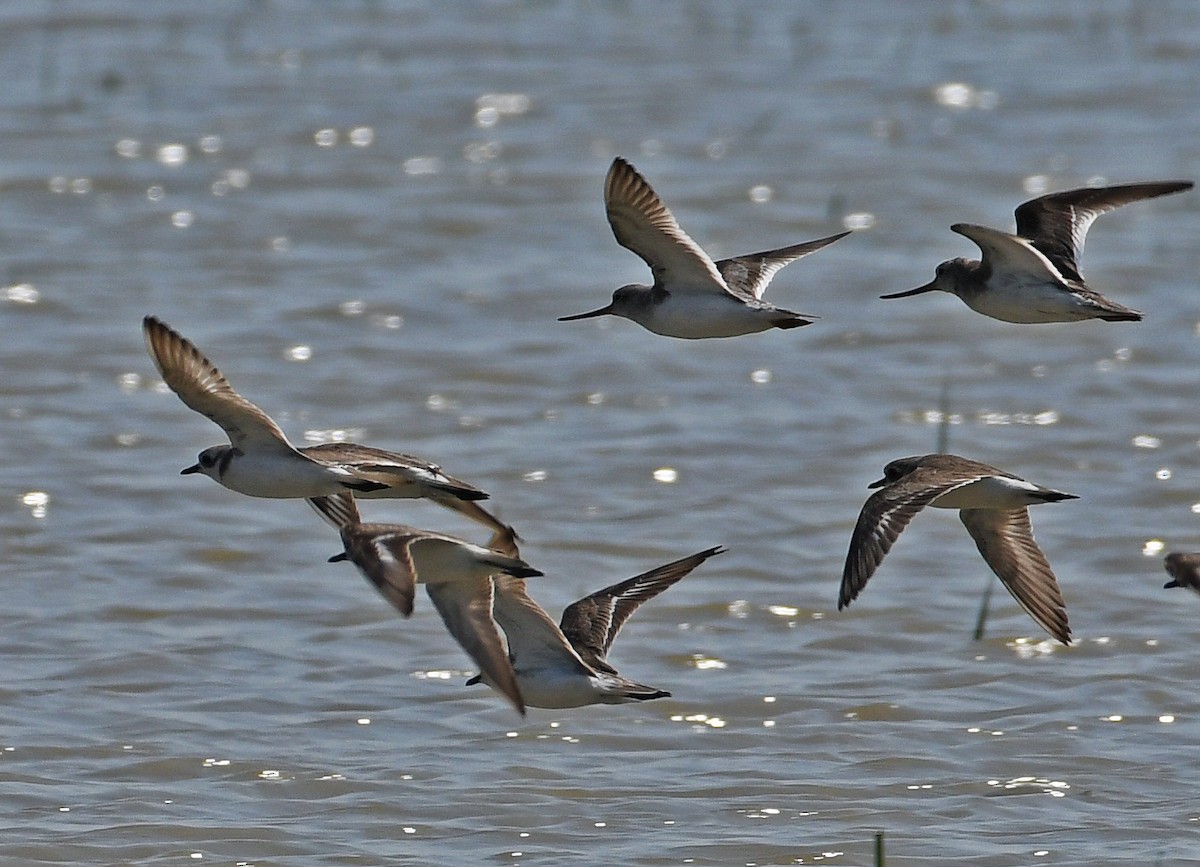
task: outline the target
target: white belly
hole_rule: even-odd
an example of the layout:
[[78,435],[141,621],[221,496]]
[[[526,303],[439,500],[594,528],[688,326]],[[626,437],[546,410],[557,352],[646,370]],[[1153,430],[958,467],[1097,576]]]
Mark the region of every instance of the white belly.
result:
[[930,504],[935,507],[953,509],[972,509],[981,508],[1004,509],[1020,508],[1031,504],[1045,502],[1042,498],[1031,496],[1031,492],[1040,490],[1037,486],[1023,480],[992,476],[956,489],[941,496]]
[[534,671],[521,670],[519,657],[514,667],[523,699],[528,706],[554,709],[579,707],[597,703],[600,699],[592,679],[576,673],[544,668]]
[[1027,282],[1007,281],[999,284],[994,279],[986,290],[962,296],[964,302],[978,312],[993,318],[1013,323],[1028,324],[1077,321],[1096,317],[1097,308],[1061,284],[1050,282]]
[[409,550],[417,574],[415,579],[421,583],[430,583],[486,580],[499,569],[481,561],[480,557],[488,552],[469,544],[440,539],[421,539],[412,543]]
[[777,314],[769,310],[751,307],[735,300],[715,295],[683,295],[670,297],[663,303],[650,308],[635,320],[644,327],[657,334],[686,339],[700,339],[738,336],[763,331],[772,327],[772,320]]
[[337,493],[346,490],[341,480],[350,478],[299,456],[267,454],[234,456],[219,481],[226,487],[249,496],[269,498],[305,498]]

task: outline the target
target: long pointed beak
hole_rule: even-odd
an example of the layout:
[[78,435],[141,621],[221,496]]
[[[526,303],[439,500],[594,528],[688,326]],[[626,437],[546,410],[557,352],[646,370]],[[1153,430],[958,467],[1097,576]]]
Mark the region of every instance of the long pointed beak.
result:
[[187,467],[180,471],[180,474],[183,475],[193,474],[202,472],[200,465],[198,463],[191,466]]
[[346,552],[342,552],[332,556],[328,558],[327,562],[333,563],[336,562],[342,562],[348,559]]
[[596,317],[613,313],[611,304],[602,308],[588,312],[558,318],[558,321],[570,321]]
[[936,281],[934,281],[914,289],[902,292],[882,295],[880,298],[885,299],[890,299],[913,296],[937,290]]
[[872,483],[867,486],[870,489],[874,489],[882,487],[889,483],[886,477]]

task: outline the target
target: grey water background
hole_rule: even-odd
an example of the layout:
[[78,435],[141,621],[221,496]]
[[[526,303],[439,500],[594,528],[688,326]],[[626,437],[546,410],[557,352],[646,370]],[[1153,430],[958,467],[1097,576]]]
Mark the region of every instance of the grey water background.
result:
[[[874,831],[886,831],[889,865],[1200,864],[1200,701],[1195,690],[1200,598],[1163,590],[1162,553],[1200,548],[1200,425],[1197,412],[1200,200],[1194,192],[1124,208],[1094,225],[1082,269],[1096,288],[1147,313],[1144,323],[1020,327],[985,319],[944,294],[887,302],[876,296],[927,282],[939,261],[976,250],[947,227],[961,220],[1009,229],[1015,204],[1053,188],[1200,175],[1200,6],[1190,2],[487,2],[37,2],[0,5],[0,409],[3,608],[0,612],[0,861],[13,864],[871,864]],[[177,471],[223,434],[164,389],[142,345],[140,318],[150,312],[187,334],[297,441],[346,437],[423,456],[482,487],[525,538],[524,556],[548,574],[530,587],[551,612],[599,587],[716,543],[730,549],[640,611],[621,634],[611,660],[628,675],[675,693],[657,703],[516,714],[488,690],[463,686],[471,668],[423,595],[405,622],[346,564],[326,564],[338,541],[301,502],[251,500]],[[952,513],[920,514],[852,609],[835,612],[840,569],[857,512],[888,459],[934,450],[943,384],[948,383],[950,449],[1081,497],[1032,512],[1036,532],[1061,581],[1078,643],[1058,648],[1001,592],[983,642],[969,635],[988,571]],[[793,243],[855,226],[857,233],[778,274],[769,298],[822,319],[809,328],[709,342],[670,341],[620,319],[558,324],[555,317],[602,306],[615,286],[647,276],[641,261],[615,244],[602,213],[601,178],[616,153],[642,170],[697,241],[719,257]],[[481,530],[430,504],[370,502],[369,515],[484,539]]]

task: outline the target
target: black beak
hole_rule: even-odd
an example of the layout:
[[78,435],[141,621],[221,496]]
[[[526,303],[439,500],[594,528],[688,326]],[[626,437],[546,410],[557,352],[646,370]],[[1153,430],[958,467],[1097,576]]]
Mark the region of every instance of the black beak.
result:
[[588,312],[558,318],[558,321],[570,321],[596,317],[604,315],[608,315],[612,313],[612,305],[611,304],[602,308]]
[[1170,581],[1164,584],[1164,589],[1177,588],[1183,586],[1175,580]]
[[201,466],[198,463],[191,466],[187,467],[180,471],[180,474],[183,475],[194,474],[202,472]]
[[471,686],[479,684],[482,682],[482,675],[478,674],[469,679],[466,683],[467,686]]
[[336,562],[342,562],[348,559],[346,552],[342,552],[329,557],[327,562],[333,563]]
[[867,486],[870,489],[874,489],[879,488],[884,486],[889,483],[886,477],[872,483]]
[[897,293],[883,295],[879,298],[886,299],[890,299],[913,296],[937,290],[936,281],[934,281],[911,290]]

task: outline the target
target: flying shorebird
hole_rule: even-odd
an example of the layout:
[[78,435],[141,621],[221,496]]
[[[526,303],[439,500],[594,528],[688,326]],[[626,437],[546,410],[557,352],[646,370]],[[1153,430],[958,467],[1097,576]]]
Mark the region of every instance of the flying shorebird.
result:
[[1200,554],[1174,552],[1167,554],[1164,560],[1164,567],[1173,579],[1165,584],[1163,589],[1187,587],[1200,595]]
[[[624,678],[607,661],[607,654],[624,622],[642,605],[682,579],[705,560],[726,550],[718,545],[605,588],[566,607],[559,625],[527,594],[523,579],[501,575],[495,577],[496,592],[492,615],[504,631],[514,671],[527,706],[558,709],[597,704],[615,704],[669,697],[671,693]],[[483,683],[496,688],[487,671],[468,680],[468,685]],[[511,555],[516,551],[512,542],[493,538],[492,542]]]
[[650,266],[655,281],[652,286],[633,284],[616,289],[608,306],[589,312],[559,318],[561,322],[607,315],[624,316],[656,334],[689,339],[730,337],[777,328],[788,329],[810,324],[816,318],[775,307],[761,299],[774,274],[786,265],[846,236],[849,231],[793,246],[714,262],[681,228],[657,194],[631,164],[617,156],[609,169],[604,187],[607,216],[618,243],[638,255]]
[[446,535],[395,524],[362,524],[351,493],[308,499],[313,508],[340,533],[344,551],[330,558],[330,562],[350,560],[360,571],[403,616],[408,617],[413,609],[416,583],[424,583],[429,596],[452,637],[523,716],[526,705],[493,616],[493,575],[514,576],[521,579],[543,575],[519,557],[511,556]]
[[1070,631],[1064,602],[1054,574],[1033,536],[1027,506],[1078,498],[1073,495],[1032,484],[1016,476],[979,462],[948,454],[933,454],[896,459],[885,466],[884,477],[867,487],[881,489],[866,500],[852,534],[839,593],[838,610],[845,608],[858,596],[909,521],[925,506],[960,510],[960,518],[989,566],[1017,601],[1047,633],[1065,645],[1070,645]]
[[358,496],[372,498],[426,498],[454,510],[501,533],[511,530],[474,501],[488,499],[488,494],[467,483],[443,473],[439,466],[410,456],[350,443],[329,443],[296,449],[277,424],[262,410],[236,392],[217,368],[188,340],[152,315],[142,322],[148,349],[166,383],[188,407],[217,423],[228,434],[231,444],[211,447],[200,453],[197,463],[182,470],[182,474],[204,474],[230,489],[249,496],[273,498],[308,498],[351,490]]
[[1096,217],[1129,203],[1192,189],[1191,181],[1166,181],[1069,190],[1050,194],[1022,203],[1016,210],[1016,235],[964,222],[949,227],[975,242],[983,252],[982,261],[958,258],[940,263],[933,281],[915,289],[881,296],[887,300],[939,290],[955,294],[974,310],[992,318],[1015,323],[1071,322],[1080,320],[1141,321],[1143,314],[1110,300],[1086,285],[1076,263],[1082,252],[1087,231]]

